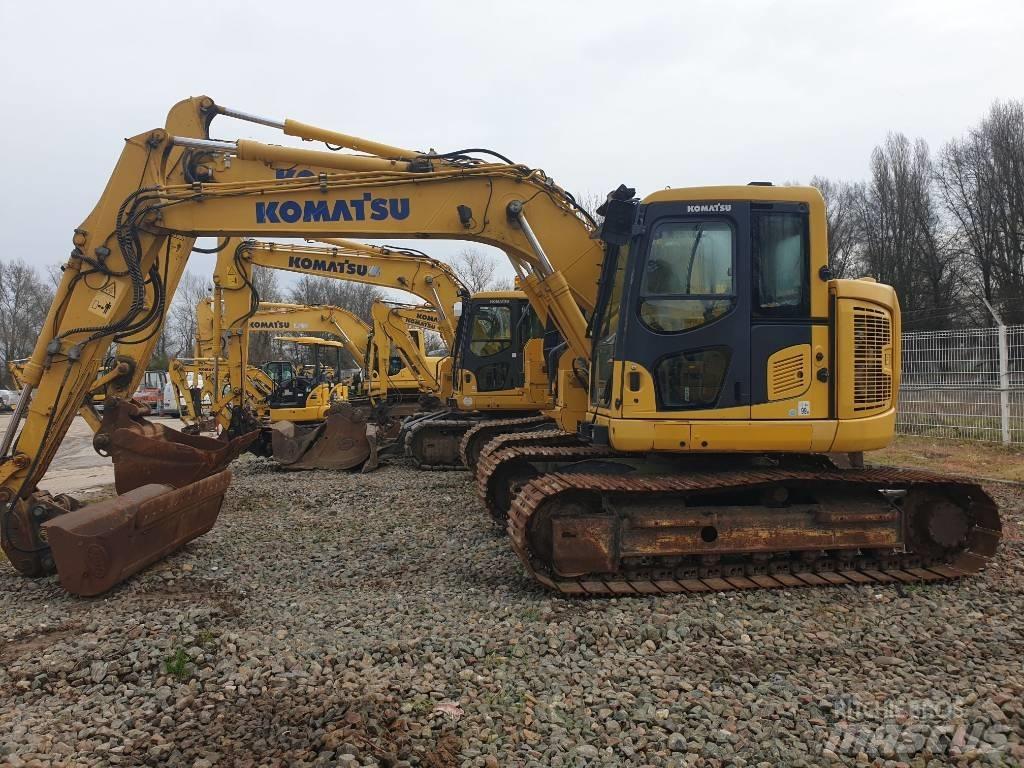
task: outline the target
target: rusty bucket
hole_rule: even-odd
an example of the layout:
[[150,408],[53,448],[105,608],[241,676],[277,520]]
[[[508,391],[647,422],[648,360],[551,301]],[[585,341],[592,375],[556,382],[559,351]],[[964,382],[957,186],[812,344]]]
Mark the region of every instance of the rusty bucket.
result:
[[259,436],[258,430],[240,436],[228,442],[198,435],[185,434],[161,424],[150,422],[144,418],[149,412],[146,407],[127,401],[117,401],[106,406],[100,429],[94,437],[94,446],[98,452],[112,457],[115,473],[115,488],[119,494],[153,483],[180,488],[221,471]]
[[367,434],[368,427],[365,416],[361,410],[345,404],[332,407],[324,421],[314,426],[303,426],[287,421],[278,422],[272,426],[273,458],[286,469],[302,470],[311,469],[351,469],[361,467],[370,456],[371,450]]
[[43,537],[50,547],[62,586],[71,593],[84,596],[98,595],[151,564],[161,559],[189,541],[208,532],[215,523],[231,478],[231,471],[225,470],[178,488],[157,484],[146,484],[116,497],[61,514],[42,524]]

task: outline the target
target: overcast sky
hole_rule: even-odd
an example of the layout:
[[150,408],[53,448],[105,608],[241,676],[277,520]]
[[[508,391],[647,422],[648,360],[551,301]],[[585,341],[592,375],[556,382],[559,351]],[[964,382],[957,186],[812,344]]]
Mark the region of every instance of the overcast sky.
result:
[[[926,139],[935,148],[977,122],[994,99],[1024,98],[1024,2],[853,1],[717,2],[334,2],[19,2],[0,2],[0,90],[5,106],[0,126],[6,178],[0,215],[4,259],[21,257],[39,264],[62,262],[70,249],[72,231],[91,210],[120,152],[122,139],[162,125],[169,106],[187,96],[207,94],[223,105],[279,118],[286,117],[399,145],[443,151],[471,146],[492,148],[516,160],[543,169],[576,195],[604,193],[623,182],[645,193],[659,188],[757,180],[806,181],[815,174],[852,179],[864,177],[870,151],[891,130]],[[220,118],[212,126],[216,138],[252,137],[284,144],[293,140],[252,125]],[[446,259],[460,246],[428,243],[423,248]],[[193,269],[212,270],[208,257],[193,260]]]

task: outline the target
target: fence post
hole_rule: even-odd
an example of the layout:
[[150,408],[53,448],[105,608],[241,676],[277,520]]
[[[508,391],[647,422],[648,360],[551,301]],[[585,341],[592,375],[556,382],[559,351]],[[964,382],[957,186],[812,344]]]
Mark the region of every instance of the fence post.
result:
[[1006,326],[999,315],[987,300],[983,299],[986,306],[996,321],[998,330],[999,380],[1000,414],[1002,443],[1006,445],[1011,444],[1009,395],[1010,387],[1009,358],[1008,331]]

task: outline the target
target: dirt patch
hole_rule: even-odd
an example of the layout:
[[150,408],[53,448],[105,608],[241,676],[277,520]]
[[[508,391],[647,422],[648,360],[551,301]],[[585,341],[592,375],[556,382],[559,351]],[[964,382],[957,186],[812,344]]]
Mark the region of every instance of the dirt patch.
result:
[[28,655],[38,656],[53,644],[78,631],[79,626],[63,626],[37,630],[29,634],[21,635],[10,641],[0,640],[0,661],[7,662],[20,657]]

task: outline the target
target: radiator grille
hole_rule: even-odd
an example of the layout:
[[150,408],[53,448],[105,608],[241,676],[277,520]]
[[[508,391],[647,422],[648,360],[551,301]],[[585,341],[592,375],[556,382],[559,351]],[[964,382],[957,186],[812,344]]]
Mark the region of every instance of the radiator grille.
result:
[[801,394],[807,389],[806,356],[802,350],[790,355],[772,361],[770,388],[770,399],[781,399]]
[[854,411],[873,410],[889,406],[892,394],[891,356],[892,352],[891,323],[887,311],[857,305],[853,308],[854,332]]

